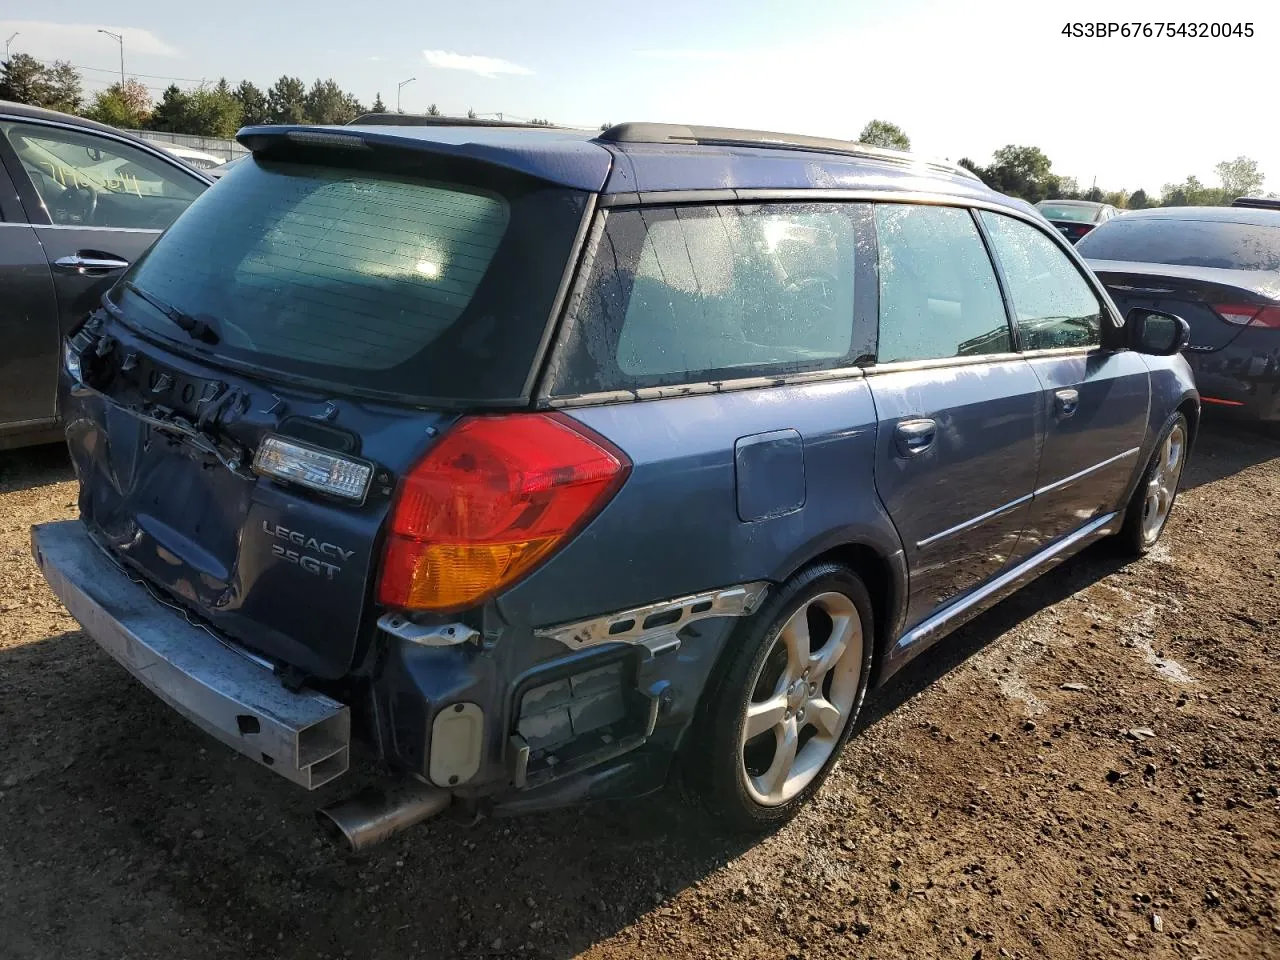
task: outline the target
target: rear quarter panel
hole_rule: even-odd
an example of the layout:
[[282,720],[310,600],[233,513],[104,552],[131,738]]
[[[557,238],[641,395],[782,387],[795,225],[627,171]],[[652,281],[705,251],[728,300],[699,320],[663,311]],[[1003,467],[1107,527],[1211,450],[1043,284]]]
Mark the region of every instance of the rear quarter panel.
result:
[[[861,543],[888,559],[902,550],[898,537],[875,492],[873,481],[876,417],[870,391],[863,377],[576,409],[570,414],[620,447],[633,461],[632,474],[615,499],[573,542],[498,601],[502,614],[510,623],[535,627],[577,620],[719,587],[757,580],[782,581],[816,555],[846,543]],[[741,494],[744,440],[769,434],[782,438],[780,464],[793,463],[801,493],[789,482],[778,511],[763,510],[761,519],[743,520]],[[801,457],[784,438],[799,433]]]

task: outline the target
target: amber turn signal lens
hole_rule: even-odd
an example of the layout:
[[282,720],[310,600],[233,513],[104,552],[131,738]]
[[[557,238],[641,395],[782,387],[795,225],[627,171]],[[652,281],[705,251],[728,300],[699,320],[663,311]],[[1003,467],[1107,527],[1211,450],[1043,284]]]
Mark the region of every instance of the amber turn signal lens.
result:
[[378,599],[382,604],[408,610],[452,611],[473,606],[524,576],[584,527],[617,492],[630,470],[630,460],[617,448],[572,419],[556,412],[465,418],[452,428],[402,480],[390,520],[390,533],[378,587]]

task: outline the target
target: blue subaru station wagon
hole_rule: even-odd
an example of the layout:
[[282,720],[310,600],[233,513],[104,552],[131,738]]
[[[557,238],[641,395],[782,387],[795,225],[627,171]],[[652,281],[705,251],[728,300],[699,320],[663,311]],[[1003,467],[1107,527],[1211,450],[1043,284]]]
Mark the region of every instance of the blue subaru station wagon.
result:
[[154,694],[231,748],[307,789],[343,777],[353,744],[367,748],[386,778],[321,810],[322,820],[357,849],[453,806],[471,813],[516,813],[653,791],[679,773],[727,828],[764,828],[790,818],[819,788],[855,727],[865,694],[970,618],[1087,545],[1107,537],[1132,556],[1152,548],[1169,516],[1200,415],[1180,317],[1140,308],[1124,318],[1073,250],[1029,205],[994,193],[964,169],[850,143],[723,128],[625,123],[600,133],[460,124],[248,127],[238,137],[253,154],[190,206],[66,340],[61,405],[79,486],[79,520],[35,526],[32,551],[50,584],[88,633]]

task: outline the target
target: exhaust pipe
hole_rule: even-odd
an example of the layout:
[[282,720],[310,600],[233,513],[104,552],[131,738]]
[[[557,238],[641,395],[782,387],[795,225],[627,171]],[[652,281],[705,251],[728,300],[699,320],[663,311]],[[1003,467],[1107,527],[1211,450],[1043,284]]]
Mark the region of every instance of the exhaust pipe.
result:
[[385,789],[370,787],[351,797],[317,811],[317,817],[323,828],[336,839],[344,840],[352,852],[362,851],[385,840],[393,834],[441,813],[451,804],[452,797],[449,792],[416,780],[403,780]]

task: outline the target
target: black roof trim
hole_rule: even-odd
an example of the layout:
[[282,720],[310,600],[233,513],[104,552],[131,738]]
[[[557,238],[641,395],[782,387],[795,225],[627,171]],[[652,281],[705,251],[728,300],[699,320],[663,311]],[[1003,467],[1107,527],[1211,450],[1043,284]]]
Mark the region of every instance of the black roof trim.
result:
[[980,181],[977,175],[959,164],[925,159],[909,153],[880,148],[851,141],[741,128],[634,122],[613,125],[597,137],[599,141],[620,144],[691,144],[713,146],[740,146],[826,153],[907,165],[922,165],[946,173]]

